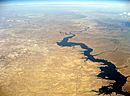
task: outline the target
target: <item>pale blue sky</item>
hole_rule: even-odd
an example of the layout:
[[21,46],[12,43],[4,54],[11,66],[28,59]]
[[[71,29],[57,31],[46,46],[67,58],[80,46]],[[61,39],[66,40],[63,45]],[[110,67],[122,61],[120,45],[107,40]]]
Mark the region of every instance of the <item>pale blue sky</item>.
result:
[[82,3],[86,2],[87,4],[88,2],[92,3],[90,2],[95,3],[115,3],[113,4],[118,3],[123,3],[130,4],[130,2],[127,1],[130,1],[130,0],[0,0],[0,4],[5,3],[40,3],[38,2],[42,3],[40,2],[47,3],[54,3],[58,4],[59,3],[63,3],[63,4],[67,2],[67,3],[71,3],[69,2],[74,3],[76,2],[77,3]]
[[110,2],[115,1],[113,2],[118,1],[116,2],[120,1],[124,2],[122,1],[130,1],[130,0],[0,0],[2,2],[12,1],[15,2],[40,2],[38,1],[42,2],[40,1],[47,2],[105,2],[103,1],[107,2]]

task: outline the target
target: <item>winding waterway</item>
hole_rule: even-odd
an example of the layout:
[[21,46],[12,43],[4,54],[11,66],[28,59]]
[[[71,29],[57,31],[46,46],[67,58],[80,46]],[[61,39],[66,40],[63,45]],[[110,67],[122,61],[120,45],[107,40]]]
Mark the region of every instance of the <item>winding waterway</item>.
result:
[[58,45],[62,47],[69,47],[80,46],[80,48],[84,50],[83,53],[86,58],[86,61],[89,60],[93,62],[97,62],[101,64],[99,67],[101,71],[99,72],[101,73],[97,74],[97,77],[103,79],[110,80],[114,80],[115,82],[110,84],[107,86],[102,85],[98,90],[99,91],[95,90],[91,90],[94,92],[96,92],[99,94],[97,95],[104,94],[112,94],[114,91],[116,94],[120,94],[126,96],[130,96],[130,93],[126,91],[123,91],[123,87],[127,81],[128,76],[125,76],[120,72],[118,70],[114,63],[113,63],[110,61],[103,59],[99,59],[95,58],[95,56],[91,54],[93,52],[93,48],[91,48],[88,46],[86,45],[88,44],[82,43],[70,42],[69,40],[75,37],[78,34],[74,34],[74,32],[70,32],[67,34],[64,35],[70,35],[68,36],[63,38],[61,41],[57,42],[57,46]]

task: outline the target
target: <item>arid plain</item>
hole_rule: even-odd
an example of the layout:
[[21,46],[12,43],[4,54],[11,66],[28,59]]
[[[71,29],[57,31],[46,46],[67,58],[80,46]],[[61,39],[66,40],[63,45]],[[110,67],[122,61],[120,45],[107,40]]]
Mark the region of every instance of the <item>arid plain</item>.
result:
[[122,4],[118,6],[112,6],[110,9],[110,5],[105,4],[101,4],[95,5],[96,4],[76,5],[58,5],[54,4],[50,5],[44,4],[18,4],[14,5],[10,4],[1,4],[0,15],[0,96],[94,96],[99,95],[126,96],[130,96],[130,77],[129,79],[130,71],[130,20],[130,16],[127,14],[130,10],[126,5]]

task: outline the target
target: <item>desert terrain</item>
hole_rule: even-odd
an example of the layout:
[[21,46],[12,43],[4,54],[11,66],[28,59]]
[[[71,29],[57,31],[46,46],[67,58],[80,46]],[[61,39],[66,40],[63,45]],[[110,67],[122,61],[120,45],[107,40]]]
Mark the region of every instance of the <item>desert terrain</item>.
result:
[[65,5],[27,4],[18,4],[14,5],[8,4],[0,4],[0,11],[0,96],[87,96],[108,95],[115,96],[130,96],[130,37],[130,17],[128,13],[130,10],[127,6],[123,5],[117,6],[113,6],[109,8],[110,5],[83,5],[85,6],[77,5]]

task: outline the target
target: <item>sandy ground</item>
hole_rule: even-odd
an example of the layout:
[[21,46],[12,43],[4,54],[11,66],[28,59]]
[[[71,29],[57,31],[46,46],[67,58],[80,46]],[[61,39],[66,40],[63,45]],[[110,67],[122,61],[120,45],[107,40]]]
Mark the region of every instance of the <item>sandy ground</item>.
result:
[[[69,33],[70,32],[74,32],[78,35],[70,40],[72,42],[83,43],[93,49],[92,54],[95,54],[106,51],[112,51],[107,53],[96,56],[96,58],[100,58],[108,60],[112,62],[116,66],[118,71],[125,76],[129,76],[130,71],[129,62],[130,51],[128,43],[121,38],[120,37],[121,34],[114,33],[113,31],[109,35],[106,31],[110,30],[114,30],[115,27],[112,27],[112,29],[107,28],[98,24],[96,20],[93,17],[75,13],[67,10],[63,14],[62,10],[53,12],[54,10],[47,12],[42,10],[44,14],[41,14],[41,12],[34,13],[29,10],[33,10],[32,9],[26,10],[20,13],[21,12],[17,11],[23,9],[29,6],[25,6],[23,7],[17,7],[21,9],[8,9],[4,10],[2,16],[6,17],[1,17],[0,34],[0,96],[95,96],[99,93],[94,92],[94,90],[97,91],[103,86],[106,86],[115,81],[113,80],[109,80],[98,78],[97,75],[101,72],[100,68],[101,64],[97,62],[93,62],[90,60],[86,61],[86,57],[82,53],[84,50],[79,47],[81,46],[67,47],[62,47],[57,45],[56,42],[61,41],[64,37],[69,36],[65,34],[65,32]],[[127,81],[123,87],[123,90],[130,91],[130,78],[128,78]],[[89,27],[89,29],[80,33],[76,33],[75,31],[82,30]],[[123,96],[114,92],[110,95],[115,96]],[[6,16],[11,13],[11,12],[15,12],[10,16]],[[119,50],[114,51],[116,47]],[[123,31],[126,31],[125,27]],[[127,46],[122,45],[126,44]]]

